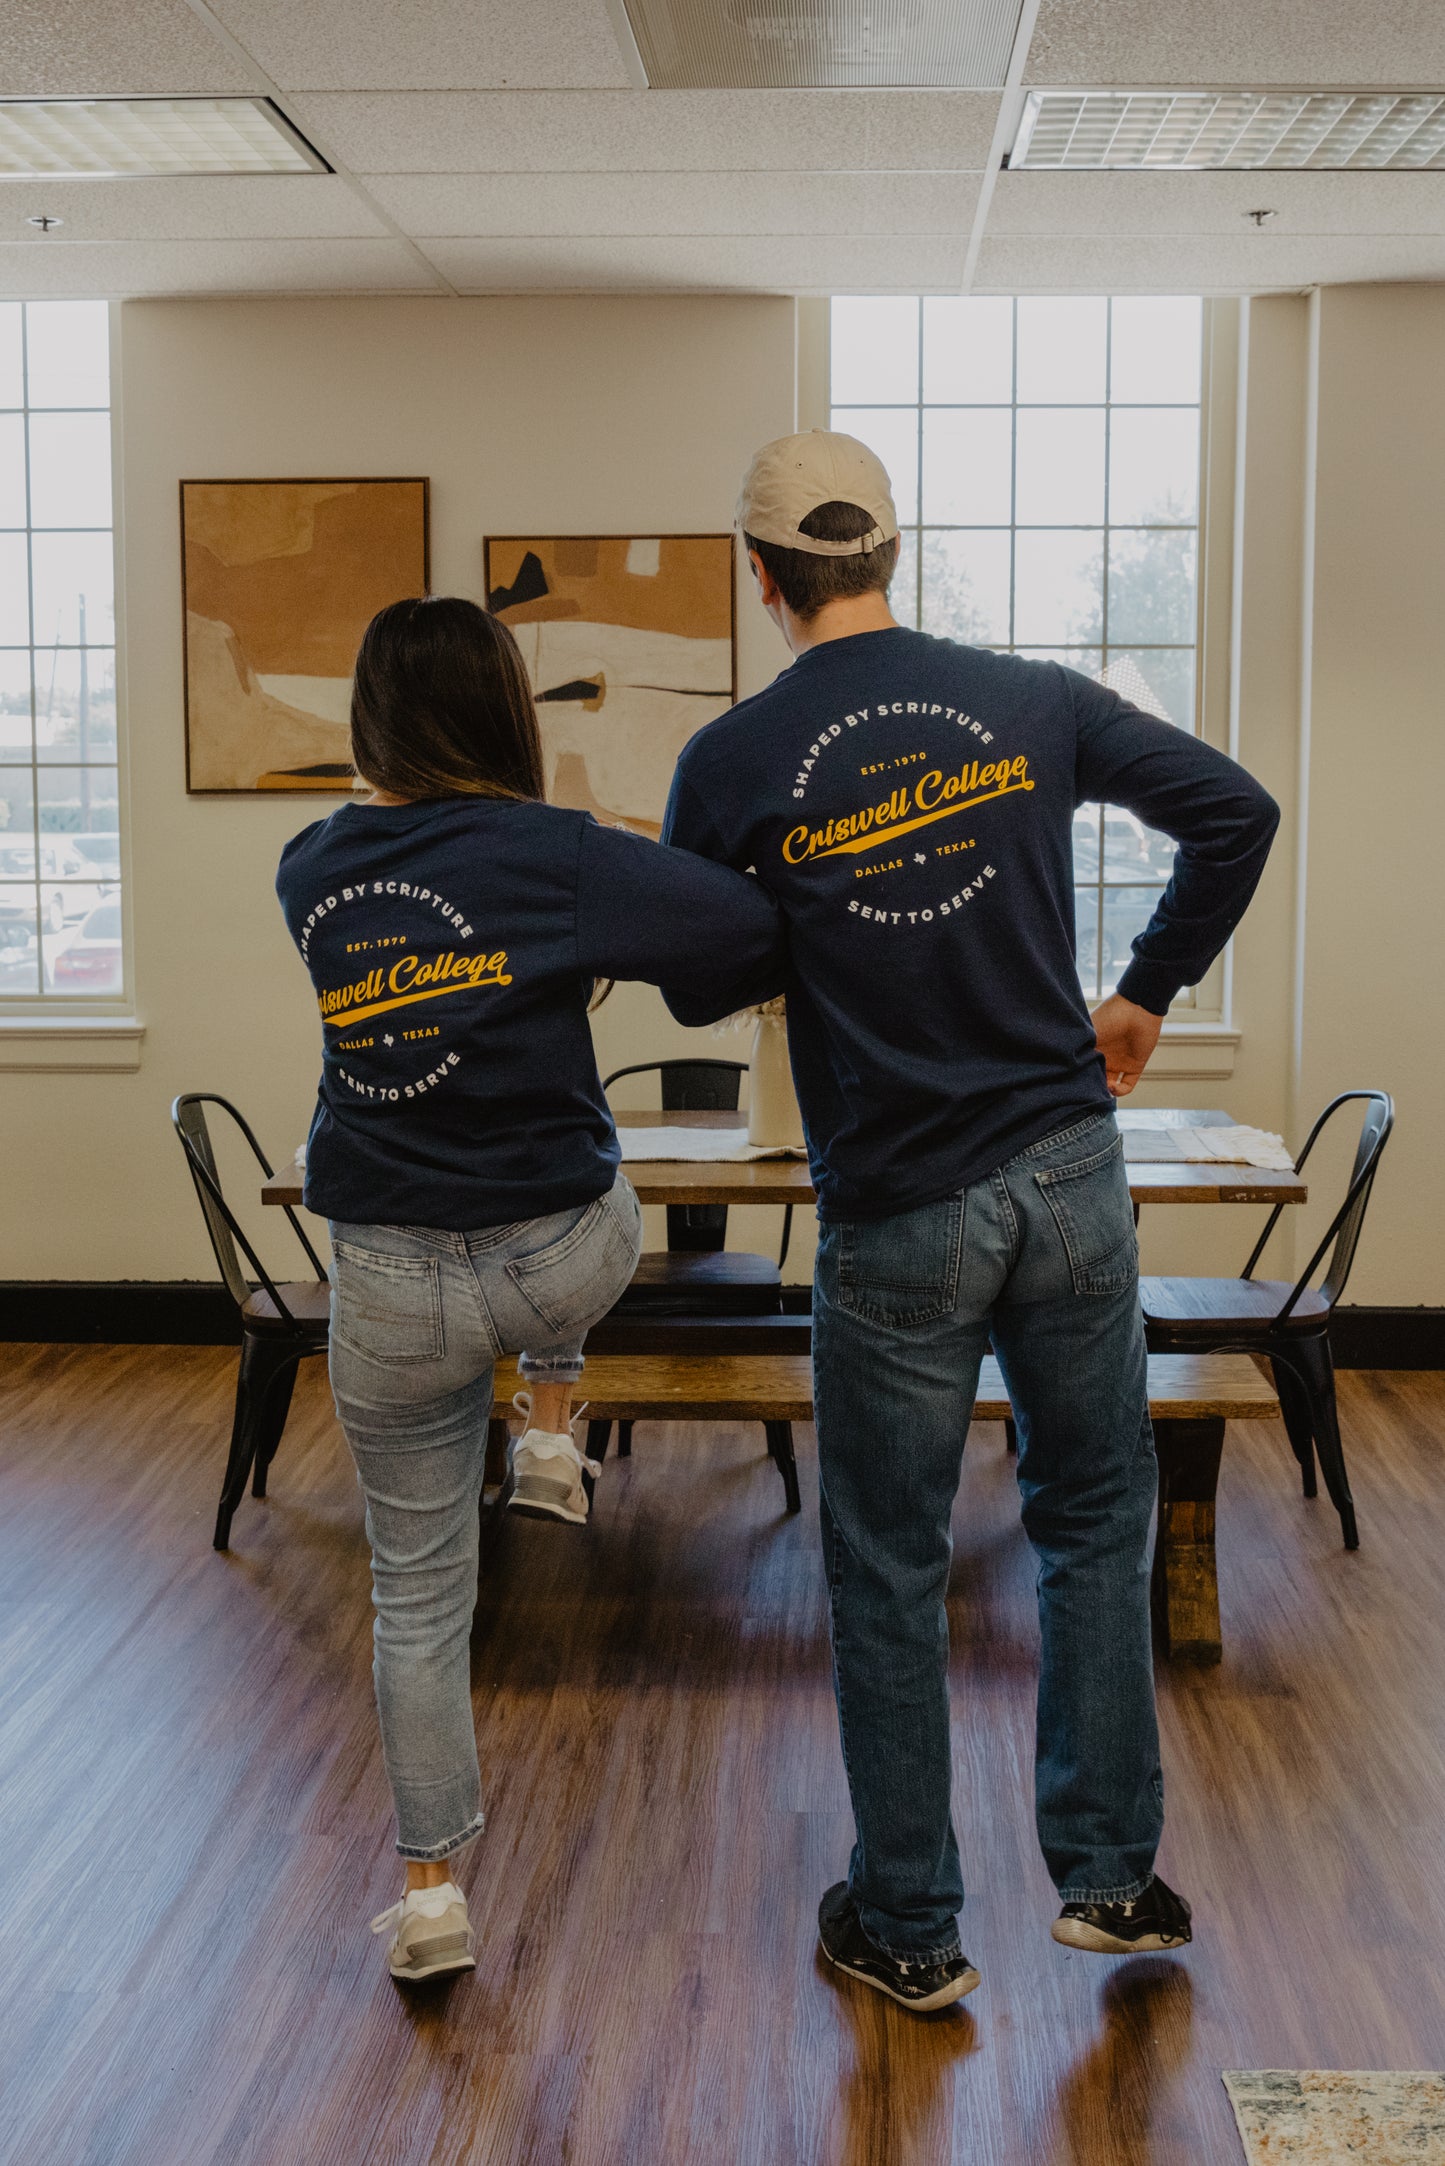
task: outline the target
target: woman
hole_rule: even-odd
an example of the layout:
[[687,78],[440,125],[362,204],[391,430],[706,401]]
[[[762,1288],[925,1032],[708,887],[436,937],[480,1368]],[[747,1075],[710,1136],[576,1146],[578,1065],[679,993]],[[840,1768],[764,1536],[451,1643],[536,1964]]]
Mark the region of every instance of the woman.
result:
[[307,1149],[305,1204],[329,1218],[334,1257],[329,1373],[366,1499],[375,1604],[375,1676],[382,1740],[407,1876],[402,1899],[381,1917],[392,1975],[408,1981],[473,1967],[473,1937],[451,1861],[483,1828],[467,1654],[478,1569],[478,1509],[496,1357],[520,1353],[527,1428],[514,1449],[512,1508],[576,1523],[587,1518],[586,1462],[571,1438],[571,1393],[583,1370],[582,1340],[632,1278],[641,1225],[595,1065],[586,1004],[597,977],[632,977],[663,985],[681,1020],[702,1022],[779,991],[783,973],[776,907],[753,880],[546,803],[537,718],[521,655],[508,629],[468,600],[400,601],[371,621],[358,654],[350,719],[354,765],[373,793],[304,830],[285,847],[276,883],[283,910],[315,986],[323,1023],[323,1072]]

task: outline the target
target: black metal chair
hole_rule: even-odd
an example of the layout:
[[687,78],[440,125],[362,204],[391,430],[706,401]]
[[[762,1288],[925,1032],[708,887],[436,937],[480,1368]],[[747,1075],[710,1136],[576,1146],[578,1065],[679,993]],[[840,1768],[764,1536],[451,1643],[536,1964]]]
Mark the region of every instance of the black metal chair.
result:
[[[664,1336],[668,1322],[707,1317],[752,1317],[782,1313],[781,1273],[790,1243],[794,1207],[785,1205],[778,1262],[753,1252],[726,1251],[727,1205],[667,1205],[667,1248],[642,1254],[634,1278],[610,1315],[626,1322],[656,1322]],[[708,1058],[683,1058],[635,1064],[614,1071],[604,1079],[604,1091],[623,1078],[650,1072],[659,1075],[663,1111],[737,1111],[746,1063]],[[768,1423],[768,1446],[792,1498],[797,1487],[790,1423]],[[611,1424],[589,1424],[589,1456],[604,1451]],[[632,1422],[618,1422],[618,1457],[630,1457]]]
[[[176,1097],[170,1114],[183,1147],[221,1275],[241,1317],[242,1341],[232,1435],[214,1533],[214,1548],[227,1549],[232,1516],[251,1476],[253,1496],[265,1496],[267,1474],[284,1430],[299,1360],[327,1351],[330,1289],[325,1268],[290,1206],[285,1213],[317,1276],[313,1281],[277,1282],[270,1276],[223,1196],[203,1107],[217,1105],[236,1122],[267,1178],[274,1172],[248,1123],[234,1105],[216,1094],[194,1093]],[[259,1283],[247,1280],[237,1255],[238,1243]]]
[[[1315,1455],[1341,1522],[1345,1548],[1358,1548],[1358,1532],[1341,1442],[1329,1332],[1332,1313],[1343,1293],[1354,1258],[1379,1161],[1393,1127],[1394,1107],[1389,1094],[1376,1090],[1352,1090],[1339,1094],[1318,1117],[1295,1164],[1300,1171],[1329,1119],[1347,1102],[1364,1101],[1366,1106],[1346,1197],[1297,1283],[1253,1279],[1252,1274],[1284,1206],[1275,1206],[1238,1280],[1154,1277],[1140,1280],[1148,1347],[1153,1352],[1245,1351],[1269,1357],[1288,1435],[1301,1472],[1304,1495],[1316,1496]],[[1333,1244],[1327,1275],[1317,1289],[1309,1284]]]

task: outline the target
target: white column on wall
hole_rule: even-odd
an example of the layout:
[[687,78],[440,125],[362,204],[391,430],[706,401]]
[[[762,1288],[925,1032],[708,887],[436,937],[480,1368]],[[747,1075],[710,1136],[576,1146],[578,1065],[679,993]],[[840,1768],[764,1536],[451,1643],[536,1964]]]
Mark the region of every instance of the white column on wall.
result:
[[[1324,288],[1313,300],[1309,589],[1303,709],[1307,758],[1302,824],[1308,846],[1300,918],[1294,1091],[1302,1117],[1343,1087],[1382,1084],[1396,1095],[1399,1119],[1379,1180],[1349,1298],[1353,1301],[1405,1305],[1445,1303],[1445,1263],[1438,1230],[1445,1219],[1445,1160],[1437,1128],[1441,1103],[1440,828],[1445,796],[1445,733],[1441,720],[1445,664],[1445,440],[1445,286],[1423,284]],[[1328,1160],[1319,1185],[1341,1191],[1345,1167],[1343,1151]]]

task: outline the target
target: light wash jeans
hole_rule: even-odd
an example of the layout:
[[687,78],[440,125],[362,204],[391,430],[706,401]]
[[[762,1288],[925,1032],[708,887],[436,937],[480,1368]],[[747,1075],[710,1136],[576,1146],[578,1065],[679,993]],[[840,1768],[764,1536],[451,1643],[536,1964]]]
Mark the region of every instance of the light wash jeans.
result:
[[950,1522],[981,1360],[992,1338],[1015,1410],[1024,1525],[1037,1557],[1041,1651],[1035,1763],[1036,1825],[1045,1860],[1064,1901],[1129,1899],[1148,1883],[1162,1824],[1162,1790],[1153,1688],[1146,1552],[1156,1486],[1132,1210],[1115,1117],[1106,1111],[1033,1144],[992,1175],[948,1199],[889,1219],[827,1224],[821,1235],[814,1298],[814,1358],[824,1553],[831,1591],[836,1698],[857,1835],[848,1876],[867,1933],[895,1953],[943,1958],[956,1952],[963,1885],[950,1805],[947,1585],[951,1555]]
[[540,1219],[461,1233],[426,1228],[333,1223],[330,1373],[337,1411],[359,1471],[373,1561],[375,1682],[384,1756],[396,1808],[399,1854],[421,1862],[447,1858],[481,1832],[480,1779],[470,1689],[469,1640],[477,1593],[480,1501],[496,1358],[520,1353],[523,1376],[538,1381],[579,1379],[585,1332],[609,1310],[632,1278],[641,1244],[641,1207],[621,1173],[611,1191],[591,1204]]

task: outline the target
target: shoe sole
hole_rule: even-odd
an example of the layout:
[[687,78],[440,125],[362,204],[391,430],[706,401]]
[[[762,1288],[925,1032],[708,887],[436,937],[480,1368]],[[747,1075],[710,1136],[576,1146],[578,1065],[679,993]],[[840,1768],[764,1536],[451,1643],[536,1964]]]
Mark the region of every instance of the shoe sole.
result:
[[560,1505],[554,1505],[518,1498],[514,1495],[508,1500],[507,1511],[529,1518],[552,1520],[572,1525],[587,1525],[589,1516],[585,1508],[580,1512],[573,1512]]
[[849,1965],[833,1956],[821,1939],[819,1944],[831,1965],[841,1973],[875,1990],[910,2012],[921,2013],[933,2012],[957,2002],[975,1989],[980,1982],[980,1973],[972,1966],[958,1978],[925,1999],[904,1998],[877,1977]]
[[1169,1952],[1188,1944],[1192,1936],[1149,1932],[1129,1941],[1078,1920],[1061,1918],[1055,1921],[1051,1929],[1052,1938],[1061,1945],[1085,1952],[1116,1955]]
[[390,1975],[399,1982],[414,1983],[442,1975],[475,1970],[475,1956],[469,1954],[440,1956],[427,1964],[415,1966],[403,1966],[389,1965]]

